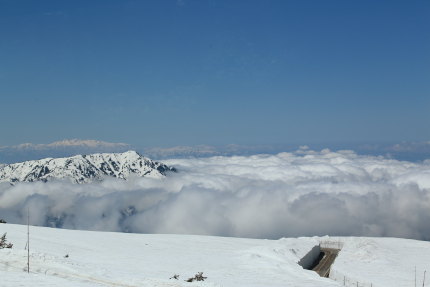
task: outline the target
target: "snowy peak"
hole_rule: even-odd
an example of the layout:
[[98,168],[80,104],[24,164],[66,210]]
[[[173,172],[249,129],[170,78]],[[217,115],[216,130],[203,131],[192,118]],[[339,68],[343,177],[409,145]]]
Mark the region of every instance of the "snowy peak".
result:
[[85,183],[97,180],[101,180],[106,177],[114,177],[123,179],[127,179],[132,176],[159,178],[165,176],[167,172],[177,170],[162,163],[154,161],[141,155],[134,151],[128,151],[123,153],[104,153],[85,155],[80,155],[64,158],[49,158],[6,165],[0,168],[0,182],[19,182],[48,181],[54,179],[69,179],[73,182],[78,183]]

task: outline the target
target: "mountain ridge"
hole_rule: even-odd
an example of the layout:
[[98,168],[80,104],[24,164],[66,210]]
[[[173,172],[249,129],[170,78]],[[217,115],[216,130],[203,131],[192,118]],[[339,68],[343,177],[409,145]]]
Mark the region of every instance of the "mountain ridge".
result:
[[8,182],[12,183],[19,182],[28,182],[41,181],[46,182],[55,179],[68,179],[75,183],[87,183],[95,180],[100,181],[107,177],[112,177],[124,179],[134,176],[158,178],[165,176],[167,172],[175,172],[176,169],[159,162],[147,158],[134,151],[128,151],[121,153],[97,153],[85,155],[77,155],[69,157],[53,158],[47,158],[16,163],[8,164],[0,167],[0,182]]

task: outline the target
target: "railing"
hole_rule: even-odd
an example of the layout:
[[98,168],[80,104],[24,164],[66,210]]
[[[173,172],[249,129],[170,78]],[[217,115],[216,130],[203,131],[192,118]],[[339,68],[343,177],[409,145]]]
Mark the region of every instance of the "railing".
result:
[[319,242],[321,243],[319,244],[321,248],[329,248],[341,250],[343,247],[344,243],[340,241],[324,240]]
[[372,283],[366,282],[360,282],[360,281],[349,277],[342,274],[343,273],[336,272],[336,270],[331,270],[330,273],[329,278],[342,284],[341,285],[341,286],[354,287],[374,287],[376,286]]
[[[343,274],[331,269],[330,272],[329,278],[340,283],[341,283],[342,286],[353,287],[376,287],[372,284],[374,283],[365,282],[361,282],[358,280],[348,277]],[[328,248],[340,250],[344,247],[344,242],[343,242],[339,240],[321,240],[319,246],[320,244],[320,248]]]

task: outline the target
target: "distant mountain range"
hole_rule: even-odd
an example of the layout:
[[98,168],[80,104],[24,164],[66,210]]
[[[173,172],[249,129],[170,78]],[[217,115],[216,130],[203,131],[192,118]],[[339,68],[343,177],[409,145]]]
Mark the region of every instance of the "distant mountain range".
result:
[[[123,143],[116,143],[94,140],[68,139],[46,144],[38,144],[28,143],[11,146],[0,146],[0,165],[31,160],[39,160],[45,158],[50,158],[69,157],[82,154],[105,153],[118,153],[125,152],[129,150],[135,150],[142,153],[151,158],[158,160],[174,158],[207,157],[216,156],[249,155],[265,153],[270,154],[275,154],[281,152],[295,152],[301,149],[302,145],[294,144],[243,145],[232,144],[216,146],[207,145],[185,146],[161,147],[138,147]],[[421,161],[426,159],[430,159],[430,141],[422,142],[410,142],[378,144],[349,144],[345,143],[331,144],[311,144],[306,147],[312,150],[319,150],[327,148],[334,150],[341,150],[348,149],[364,155],[380,155],[401,160],[416,161]]]
[[30,160],[38,160],[44,158],[68,157],[81,154],[104,153],[114,153],[125,152],[134,148],[128,144],[122,143],[115,143],[93,140],[67,139],[69,140],[62,140],[47,144],[39,144],[27,143],[11,146],[0,146],[0,163],[12,163]]
[[47,158],[39,160],[34,160],[0,166],[0,182],[20,182],[49,181],[55,179],[68,179],[75,183],[87,183],[95,180],[100,181],[107,177],[113,177],[123,179],[127,179],[133,176],[159,178],[165,176],[167,172],[174,172],[177,170],[162,163],[142,156],[134,151],[129,151],[122,153],[101,153],[86,155],[78,155],[70,157],[60,158]]

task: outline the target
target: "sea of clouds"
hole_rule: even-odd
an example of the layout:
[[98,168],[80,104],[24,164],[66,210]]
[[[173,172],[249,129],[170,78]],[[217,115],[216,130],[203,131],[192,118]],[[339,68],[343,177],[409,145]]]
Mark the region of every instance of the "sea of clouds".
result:
[[275,239],[282,237],[323,235],[364,236],[390,236],[430,240],[430,161],[415,163],[371,156],[361,156],[351,151],[313,151],[303,148],[296,152],[273,155],[261,155],[168,160],[163,162],[177,168],[179,172],[170,174],[164,179],[134,178],[128,181],[108,179],[102,182],[78,185],[64,181],[28,183],[20,183],[13,186],[7,183],[0,184],[0,217],[11,223],[26,223],[28,209],[30,213],[31,224],[76,229],[147,233],[164,233],[197,234]]

